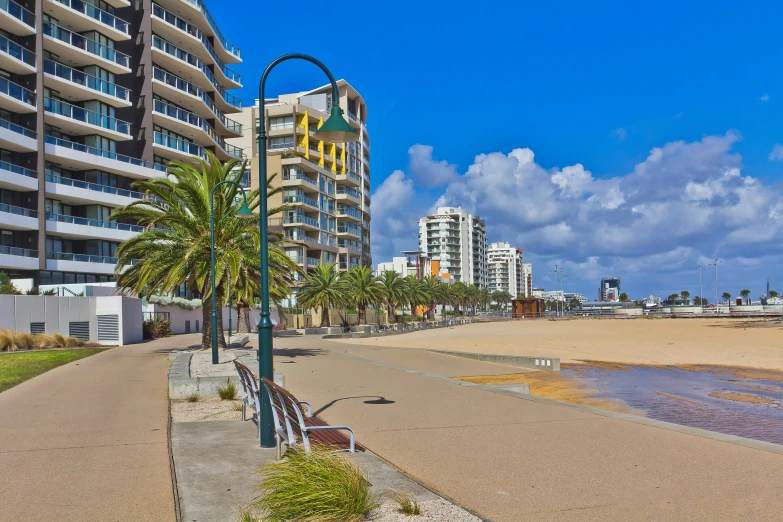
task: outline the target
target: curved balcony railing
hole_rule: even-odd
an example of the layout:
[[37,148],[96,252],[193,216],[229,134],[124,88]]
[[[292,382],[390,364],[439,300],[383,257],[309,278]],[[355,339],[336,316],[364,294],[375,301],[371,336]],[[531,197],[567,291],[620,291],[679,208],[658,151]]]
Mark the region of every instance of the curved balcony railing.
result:
[[129,56],[83,36],[63,28],[49,21],[43,21],[43,34],[64,42],[95,55],[118,64],[119,65],[128,68],[130,63]]
[[136,199],[145,199],[145,195],[140,192],[103,185],[91,183],[79,180],[46,174],[45,181],[61,185],[84,189],[105,194],[109,194]]
[[0,93],[4,94],[35,107],[36,105],[36,100],[35,93],[5,78],[0,77]]
[[313,218],[303,215],[298,215],[290,216],[286,215],[284,221],[285,224],[297,224],[295,223],[306,224],[315,227],[319,227],[319,223],[317,219]]
[[34,139],[38,137],[36,132],[6,120],[0,118],[0,128],[4,128],[9,130],[23,135]]
[[85,226],[124,231],[133,232],[141,232],[146,228],[142,226],[120,223],[112,221],[106,221],[72,216],[50,213],[52,212],[46,212],[46,220],[56,222]]
[[337,194],[345,194],[357,199],[362,199],[358,190],[340,185],[337,188]]
[[199,69],[209,81],[213,87],[227,103],[240,109],[242,108],[241,100],[226,91],[224,87],[217,81],[213,74],[202,60],[196,56],[182,49],[162,38],[153,34],[152,43],[154,47],[175,58]]
[[126,135],[130,136],[130,123],[80,107],[72,105],[63,101],[49,98],[44,98],[44,108],[46,112],[61,115],[71,119],[93,125]]
[[106,264],[115,264],[118,262],[116,257],[69,253],[57,252],[47,252],[46,257],[49,259],[65,261],[69,261],[86,262]]
[[88,146],[48,135],[45,138],[45,142],[51,144],[90,154],[97,156],[114,160],[166,173],[167,167],[164,165],[115,153],[115,152]]
[[205,149],[200,145],[158,132],[154,132],[154,143],[195,156],[206,159]]
[[0,246],[0,254],[7,255],[22,257],[38,258],[39,254],[37,250],[31,250],[27,249],[8,246]]
[[34,13],[23,7],[13,0],[0,0],[0,10],[4,11],[26,24],[32,28],[35,28],[35,17]]
[[86,3],[81,0],[56,0],[60,3],[103,24],[113,28],[123,33],[128,34],[128,23],[112,14],[97,7],[91,4]]
[[240,48],[232,44],[225,38],[207,9],[201,0],[185,0],[198,7],[201,11],[210,26],[213,30],[216,36],[216,38],[227,52],[239,58],[241,54]]
[[201,30],[201,29],[170,12],[154,2],[152,5],[152,14],[158,18],[184,32],[200,40],[205,48],[226,77],[235,82],[241,84],[241,75],[227,67],[223,61],[218,56],[212,45],[205,34]]
[[346,215],[357,219],[361,219],[361,212],[357,209],[353,207],[349,206],[337,206],[337,215]]
[[210,125],[201,117],[195,114],[165,102],[159,99],[155,99],[153,106],[154,111],[176,119],[200,128],[222,149],[228,154],[242,159],[242,149],[226,143],[224,138],[217,133],[214,128]]
[[355,235],[361,237],[362,233],[361,228],[355,225],[344,224],[340,224],[337,229],[338,233],[347,233]]
[[32,178],[37,179],[37,172],[5,161],[0,161],[0,170],[3,170],[22,175],[28,177]]
[[130,92],[128,89],[86,73],[77,70],[60,63],[45,58],[44,63],[44,72],[88,88],[117,98],[126,102],[130,102]]
[[0,52],[3,52],[23,62],[35,67],[35,53],[20,45],[8,39],[7,37],[0,35]]
[[5,204],[0,203],[0,212],[3,212],[26,217],[37,218],[38,214],[36,210],[28,209],[11,205]]
[[215,105],[213,100],[199,87],[181,78],[158,67],[153,67],[153,78],[161,82],[176,88],[191,95],[201,98],[210,110],[224,125],[227,129],[240,134],[242,133],[242,125],[226,117],[220,109]]
[[302,195],[296,195],[292,196],[284,196],[283,202],[287,204],[294,203],[303,203],[310,206],[315,208],[319,208],[318,201],[312,198]]

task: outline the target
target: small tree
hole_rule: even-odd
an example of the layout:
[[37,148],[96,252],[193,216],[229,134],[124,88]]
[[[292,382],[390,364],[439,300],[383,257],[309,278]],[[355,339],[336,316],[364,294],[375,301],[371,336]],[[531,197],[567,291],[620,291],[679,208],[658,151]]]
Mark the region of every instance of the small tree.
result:
[[731,294],[728,292],[723,292],[722,294],[722,298],[728,303],[730,303],[731,298]]
[[0,294],[13,294],[17,292],[8,274],[4,272],[0,272]]
[[345,305],[348,296],[346,283],[335,270],[335,263],[326,263],[318,265],[307,273],[304,286],[298,297],[300,303],[303,307],[313,309],[321,309],[321,327],[330,326],[329,308]]
[[740,294],[743,299],[744,302],[747,302],[751,292],[749,289],[744,289],[740,291]]
[[769,297],[778,297],[779,295],[779,293],[778,292],[774,290],[770,290],[769,293]]
[[685,290],[684,290],[680,292],[680,296],[683,301],[686,302],[687,302],[690,296],[690,295],[689,291]]
[[625,303],[629,301],[629,297],[627,293],[624,292],[620,294],[619,299],[622,303]]

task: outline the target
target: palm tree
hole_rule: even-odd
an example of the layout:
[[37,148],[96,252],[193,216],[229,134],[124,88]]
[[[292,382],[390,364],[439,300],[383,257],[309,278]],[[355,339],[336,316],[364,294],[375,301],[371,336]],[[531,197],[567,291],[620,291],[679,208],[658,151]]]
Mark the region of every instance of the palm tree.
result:
[[[211,346],[211,305],[213,297],[223,304],[227,286],[236,281],[243,268],[258,264],[259,238],[259,218],[243,219],[237,217],[234,204],[242,189],[230,184],[221,185],[214,198],[216,271],[216,296],[211,295],[210,229],[210,201],[212,188],[222,181],[240,179],[245,169],[245,163],[237,171],[231,172],[239,162],[235,159],[222,164],[209,152],[206,161],[199,159],[197,165],[174,161],[169,164],[168,176],[135,182],[133,187],[151,197],[118,209],[111,216],[112,220],[130,219],[146,228],[140,234],[122,243],[117,250],[118,261],[115,270],[118,287],[145,297],[151,295],[170,295],[183,285],[202,296],[202,350]],[[269,260],[271,280],[289,282],[296,267],[280,248],[276,238],[270,235]],[[258,207],[259,192],[255,190],[246,195],[250,210]],[[219,346],[225,347],[221,313],[217,323]]]
[[744,301],[747,302],[750,294],[751,294],[751,291],[748,289],[744,289],[740,291],[740,294]]
[[690,296],[690,295],[689,291],[685,290],[683,290],[680,292],[680,296],[683,301],[687,302]]
[[408,275],[405,279],[406,288],[405,297],[411,308],[411,317],[415,320],[417,316],[416,308],[420,305],[428,304],[429,298],[426,292],[426,286],[423,280],[418,279],[415,275]]
[[429,308],[427,313],[430,320],[434,320],[435,308],[436,304],[442,303],[447,290],[447,286],[432,275],[428,275],[423,279],[424,287],[424,291],[427,296],[427,304]]
[[378,304],[383,300],[383,287],[380,282],[380,278],[374,276],[371,268],[366,266],[355,266],[350,269],[344,277],[346,282],[349,302],[357,307],[359,324],[366,324],[366,307]]
[[728,303],[730,303],[731,298],[731,294],[728,292],[723,292],[722,294],[722,298]]
[[381,284],[383,287],[383,300],[387,307],[389,315],[388,322],[392,322],[395,318],[395,311],[397,307],[406,302],[406,282],[397,272],[391,271],[385,271],[381,277]]
[[305,282],[298,296],[298,301],[303,307],[311,309],[321,309],[321,327],[330,327],[329,309],[347,304],[348,291],[346,282],[335,269],[335,263],[321,263],[316,266],[305,275]]
[[480,303],[485,312],[488,311],[488,306],[491,300],[492,300],[490,291],[486,286],[480,290],[479,297]]
[[629,297],[627,293],[624,292],[620,294],[619,299],[622,303],[625,303],[629,301]]
[[476,286],[470,285],[467,288],[466,297],[467,303],[470,307],[470,315],[475,315],[475,310],[480,300],[480,290]]
[[449,301],[454,309],[454,316],[458,316],[462,306],[467,306],[468,286],[461,282],[457,282],[449,287]]

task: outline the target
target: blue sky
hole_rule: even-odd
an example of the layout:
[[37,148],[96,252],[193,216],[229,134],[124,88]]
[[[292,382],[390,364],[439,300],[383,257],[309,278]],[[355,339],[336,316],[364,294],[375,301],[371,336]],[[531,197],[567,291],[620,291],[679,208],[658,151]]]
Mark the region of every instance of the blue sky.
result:
[[[314,32],[312,22],[302,29],[275,14],[275,25],[263,23],[269,37],[258,31],[258,21],[273,15],[274,5],[264,2],[246,3],[238,16],[236,3],[211,1],[208,6],[229,40],[242,48],[244,63],[238,66],[246,86],[239,94],[249,104],[257,95],[257,82],[266,63],[287,51],[313,54],[357,88],[368,104],[372,149],[374,262],[385,261],[401,249],[416,247],[416,219],[439,201],[471,209],[487,220],[490,241],[507,240],[524,250],[526,259],[534,264],[534,285],[554,288],[549,272],[555,262],[567,268],[566,288],[594,296],[601,275],[620,275],[631,297],[685,290],[698,295],[698,265],[715,256],[722,258],[719,289],[734,294],[746,286],[759,296],[769,276],[773,287],[783,292],[783,191],[783,152],[771,155],[776,144],[783,144],[783,95],[778,34],[783,5],[775,2],[658,2],[639,7],[628,2],[482,2],[479,8],[466,2],[354,3],[349,11],[335,4],[334,24],[323,2],[299,2],[298,13],[331,28],[328,32]],[[292,64],[277,67],[268,85],[268,94],[310,89],[326,82],[311,64]],[[714,280],[705,276],[704,295],[714,295]]]

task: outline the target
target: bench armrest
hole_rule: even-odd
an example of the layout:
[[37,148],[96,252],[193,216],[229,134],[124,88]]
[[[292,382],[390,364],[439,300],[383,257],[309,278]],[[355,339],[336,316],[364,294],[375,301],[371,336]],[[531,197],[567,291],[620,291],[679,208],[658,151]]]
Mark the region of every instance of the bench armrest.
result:
[[311,417],[312,415],[312,409],[310,403],[306,401],[298,401],[297,404],[301,405],[303,404],[307,406],[307,411],[308,417]]
[[322,430],[344,430],[349,432],[350,444],[350,452],[353,453],[355,452],[355,436],[353,431],[350,427],[337,425],[338,426],[313,426],[302,428],[307,432],[311,431]]

